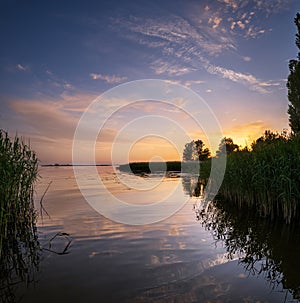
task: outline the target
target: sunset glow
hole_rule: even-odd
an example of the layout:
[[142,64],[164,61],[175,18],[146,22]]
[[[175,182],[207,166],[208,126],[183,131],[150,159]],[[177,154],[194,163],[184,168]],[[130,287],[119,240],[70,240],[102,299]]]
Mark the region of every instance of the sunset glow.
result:
[[[5,1],[1,6],[1,19],[4,23],[1,28],[2,46],[0,52],[1,69],[0,74],[1,97],[0,128],[7,130],[13,136],[17,133],[27,139],[43,164],[50,163],[71,163],[73,138],[81,115],[96,98],[117,85],[141,79],[161,79],[169,83],[178,84],[194,91],[206,102],[221,125],[224,136],[230,137],[240,146],[249,145],[267,129],[281,132],[288,128],[286,79],[288,74],[288,61],[296,57],[294,17],[300,6],[297,0],[258,1],[258,0],[207,1],[91,1],[89,5],[65,4],[53,1],[43,1],[30,4]],[[197,116],[202,109],[200,104],[194,104],[188,113],[177,109],[187,102],[179,97],[168,100],[174,107],[147,100],[125,108],[106,118],[106,113],[116,100],[109,100],[98,117],[106,122],[99,134],[94,152],[97,163],[111,163],[114,141],[119,137],[118,150],[114,155],[113,162],[136,161],[147,161],[157,156],[165,160],[180,160],[186,139],[182,136],[175,145],[172,141],[178,133],[175,124],[165,122],[171,120],[179,124],[186,132],[186,138],[202,140],[215,153],[217,143],[210,141],[204,130],[195,123],[189,114]],[[155,132],[138,124],[137,118],[161,115],[165,120],[155,122]]]

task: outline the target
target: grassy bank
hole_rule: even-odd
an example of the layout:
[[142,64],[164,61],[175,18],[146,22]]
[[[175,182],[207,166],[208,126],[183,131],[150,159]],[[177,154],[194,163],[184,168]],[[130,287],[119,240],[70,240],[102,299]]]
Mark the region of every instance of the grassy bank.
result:
[[164,171],[181,171],[181,162],[177,161],[171,161],[166,163],[162,162],[151,162],[151,164],[148,162],[134,162],[127,164],[123,164],[118,167],[120,171],[129,172],[136,173],[134,174],[138,174],[147,173],[145,174]]
[[0,283],[1,281],[0,295],[8,301],[12,301],[12,294],[11,287],[20,280],[28,282],[30,271],[30,266],[38,263],[38,257],[37,252],[38,244],[35,224],[36,216],[33,204],[34,184],[37,178],[38,172],[38,162],[35,153],[17,137],[13,141],[9,138],[6,132],[0,130]]
[[283,218],[286,222],[290,223],[294,218],[299,218],[300,210],[300,139],[278,136],[269,141],[265,138],[255,144],[252,151],[245,150],[232,153],[227,158],[227,164],[225,176],[219,194],[223,199],[232,201],[240,205],[254,206],[261,215],[266,216]]
[[182,162],[178,161],[158,162],[134,162],[127,164],[123,164],[118,167],[120,171],[133,173],[136,174],[145,174],[161,172],[167,171],[168,172],[183,172],[199,174],[199,168],[203,177],[208,178],[210,171],[210,160],[199,163],[198,161]]

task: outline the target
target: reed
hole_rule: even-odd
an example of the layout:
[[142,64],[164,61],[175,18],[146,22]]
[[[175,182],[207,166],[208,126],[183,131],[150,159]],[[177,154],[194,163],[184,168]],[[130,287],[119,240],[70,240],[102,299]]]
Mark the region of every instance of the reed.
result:
[[262,216],[278,217],[283,218],[288,224],[294,219],[299,218],[300,196],[300,139],[296,137],[291,138],[279,137],[269,142],[261,142],[253,146],[253,150],[250,151],[246,149],[241,151],[235,152],[227,156],[227,164],[225,176],[219,193],[224,199],[236,202],[240,206],[245,205],[254,206]]
[[0,130],[0,280],[1,284],[0,291],[1,297],[6,298],[6,301],[13,301],[8,299],[11,294],[11,285],[18,282],[14,281],[16,279],[29,282],[30,266],[38,264],[38,257],[37,252],[39,248],[35,224],[36,220],[36,215],[33,204],[34,184],[38,175],[38,161],[34,152],[29,149],[31,148],[16,136],[12,141],[4,130]]

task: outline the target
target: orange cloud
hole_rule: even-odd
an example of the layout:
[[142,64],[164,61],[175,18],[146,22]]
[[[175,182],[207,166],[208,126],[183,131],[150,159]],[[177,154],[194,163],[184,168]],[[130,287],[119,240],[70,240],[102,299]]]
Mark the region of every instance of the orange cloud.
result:
[[[89,104],[96,96],[86,94],[70,95],[64,94],[57,100],[46,99],[32,100],[19,99],[10,101],[9,105],[13,113],[11,117],[11,133],[16,132],[25,138],[30,138],[31,147],[35,150],[39,158],[43,162],[70,162],[72,158],[72,142],[75,130],[80,117],[80,113],[84,111]],[[14,130],[16,124],[19,128]]]
[[263,121],[259,120],[260,121],[256,121],[248,123],[243,124],[235,125],[229,128],[224,131],[224,135],[227,137],[231,137],[236,144],[243,146],[250,146],[252,142],[261,136],[266,129],[272,129],[271,125],[268,124]]

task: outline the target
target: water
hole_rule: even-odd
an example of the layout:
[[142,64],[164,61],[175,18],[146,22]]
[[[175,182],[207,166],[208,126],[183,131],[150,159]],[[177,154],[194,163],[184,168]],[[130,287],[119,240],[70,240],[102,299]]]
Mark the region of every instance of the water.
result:
[[[38,233],[41,247],[40,260],[32,281],[27,287],[23,282],[13,287],[14,295],[23,302],[191,302],[296,302],[299,292],[300,280],[298,276],[300,245],[298,229],[292,231],[287,226],[258,219],[253,220],[249,213],[232,212],[211,205],[206,213],[194,209],[195,202],[201,209],[201,203],[198,197],[193,197],[175,214],[169,218],[153,224],[143,225],[127,225],[114,222],[95,212],[82,196],[77,186],[73,173],[72,167],[44,167],[39,171],[42,178],[37,186],[36,205],[39,214]],[[162,184],[156,187],[151,196],[145,192],[133,190],[122,184],[114,173],[112,167],[98,167],[99,172],[110,192],[133,204],[147,203],[173,190],[176,186],[180,185],[182,197],[187,197],[191,192],[192,181],[187,175],[183,178],[164,178]],[[39,201],[50,181],[52,182],[43,200],[43,206],[47,212],[41,212]],[[145,182],[141,178],[127,175],[134,182]],[[148,182],[153,182],[162,176],[148,178]],[[89,175],[86,174],[86,182],[89,187]]]

